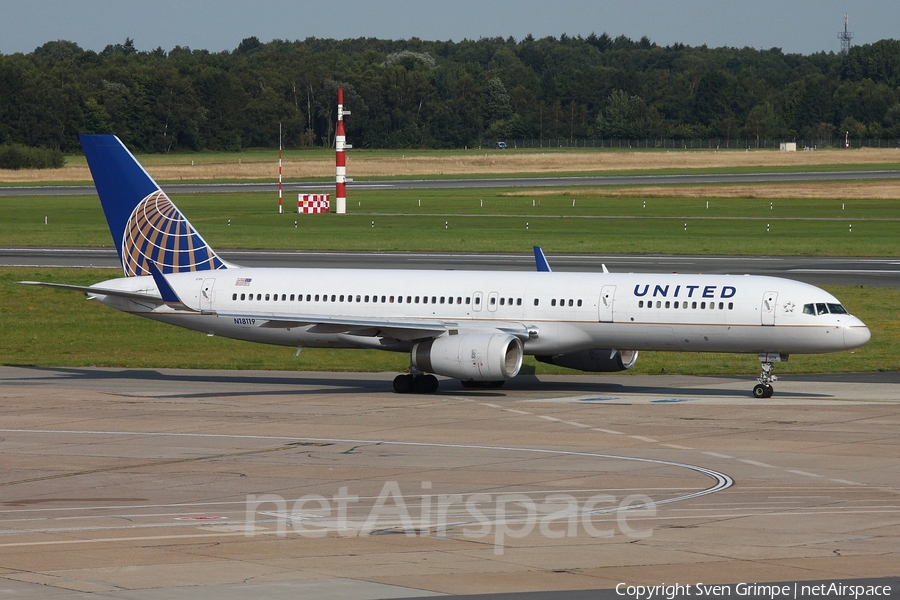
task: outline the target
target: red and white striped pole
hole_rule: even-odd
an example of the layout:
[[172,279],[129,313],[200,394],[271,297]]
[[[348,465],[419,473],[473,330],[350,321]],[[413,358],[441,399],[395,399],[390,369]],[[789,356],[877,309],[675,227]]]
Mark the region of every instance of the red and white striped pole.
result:
[[344,115],[349,115],[350,111],[343,110],[343,90],[339,87],[338,92],[337,121],[335,142],[336,152],[336,186],[335,211],[338,215],[346,213],[346,163],[345,150],[352,147],[346,143],[345,132],[343,122]]
[[279,174],[278,189],[278,210],[279,214],[283,214],[283,201],[282,194],[283,190],[282,185],[282,123],[279,121],[279,157],[278,170]]

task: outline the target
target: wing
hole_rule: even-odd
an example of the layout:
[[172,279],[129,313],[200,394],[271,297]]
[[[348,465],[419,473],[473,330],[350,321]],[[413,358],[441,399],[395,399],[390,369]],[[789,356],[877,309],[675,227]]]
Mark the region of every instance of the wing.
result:
[[361,318],[352,316],[264,312],[221,312],[215,313],[220,317],[245,320],[250,319],[265,321],[261,326],[267,328],[292,328],[310,326],[309,332],[328,334],[344,334],[357,336],[390,338],[402,341],[410,341],[434,338],[463,329],[470,331],[476,328],[485,332],[505,332],[516,336],[524,341],[536,335],[536,328],[516,323],[468,322],[461,323],[437,320],[393,318]]

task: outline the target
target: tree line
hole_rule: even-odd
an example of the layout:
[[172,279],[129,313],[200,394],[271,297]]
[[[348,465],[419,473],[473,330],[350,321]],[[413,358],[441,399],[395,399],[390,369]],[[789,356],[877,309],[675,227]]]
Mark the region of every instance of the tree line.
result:
[[51,41],[26,54],[0,55],[0,142],[71,152],[80,150],[77,134],[87,132],[116,133],[133,149],[146,152],[222,150],[278,146],[281,122],[285,148],[332,145],[334,139],[337,87],[343,87],[346,108],[353,112],[345,123],[349,142],[358,148],[463,148],[483,140],[564,138],[569,139],[813,139],[825,144],[844,138],[900,139],[900,42],[891,39],[854,47],[847,53],[785,54],[779,49],[693,47],[681,44],[661,47],[648,40],[593,34],[589,36],[449,41],[308,38],[299,41],[244,39],[235,50],[216,53],[184,47],[138,52],[130,38],[94,53],[68,41]]

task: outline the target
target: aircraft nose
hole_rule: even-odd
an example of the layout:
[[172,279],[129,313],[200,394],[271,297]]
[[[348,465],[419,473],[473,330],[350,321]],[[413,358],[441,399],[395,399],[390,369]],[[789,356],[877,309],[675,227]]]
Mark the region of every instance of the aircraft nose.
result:
[[843,329],[844,335],[844,344],[846,349],[851,349],[859,347],[863,345],[869,341],[871,337],[870,329],[858,318],[852,317],[845,325]]

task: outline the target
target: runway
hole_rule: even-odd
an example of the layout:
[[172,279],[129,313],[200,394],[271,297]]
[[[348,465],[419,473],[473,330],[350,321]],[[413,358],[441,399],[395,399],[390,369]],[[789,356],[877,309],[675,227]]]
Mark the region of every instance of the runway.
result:
[[893,374],[785,376],[772,400],[753,400],[747,378],[664,376],[522,376],[499,390],[473,391],[447,380],[435,396],[390,394],[391,374],[0,367],[0,596],[62,599],[263,598],[396,598],[454,594],[551,591],[554,598],[615,597],[614,592],[563,592],[567,590],[613,590],[617,584],[730,583],[875,578],[896,585],[900,540],[900,376]]
[[[778,183],[797,182],[879,180],[900,178],[900,170],[887,170],[805,172],[739,173],[663,175],[635,175],[623,176],[611,175],[560,177],[510,177],[447,179],[358,180],[347,183],[348,190],[393,190],[458,189],[581,186],[653,185],[750,183]],[[203,193],[264,192],[276,192],[279,184],[272,182],[196,184],[165,183],[164,187],[169,194]],[[0,186],[0,196],[67,196],[92,195],[96,193],[93,185],[50,185],[46,186]],[[318,192],[333,185],[333,181],[283,183],[283,191],[288,192]]]
[[[817,285],[864,285],[868,287],[900,287],[900,259],[887,257],[701,256],[596,254],[550,255],[548,259],[553,269],[560,271],[601,272],[604,264],[612,272],[672,272],[740,275],[745,274],[785,277]],[[250,267],[282,267],[373,268],[483,270],[534,270],[533,254],[428,253],[418,252],[332,252],[310,251],[226,250],[219,253],[227,262]],[[121,268],[115,250],[111,248],[40,248],[0,247],[0,266],[57,267],[86,267]]]

